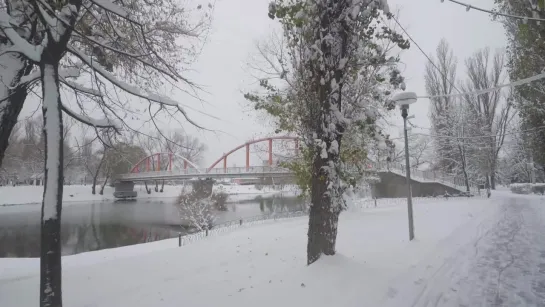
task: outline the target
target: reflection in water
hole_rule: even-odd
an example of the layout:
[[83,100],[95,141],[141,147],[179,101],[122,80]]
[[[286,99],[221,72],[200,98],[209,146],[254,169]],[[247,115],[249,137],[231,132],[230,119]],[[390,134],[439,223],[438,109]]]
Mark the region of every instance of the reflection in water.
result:
[[[118,224],[98,224],[76,225],[69,225],[63,224],[61,234],[62,254],[66,255],[117,247],[160,240],[170,238],[176,236],[178,232],[176,231],[158,227],[134,227]],[[4,229],[0,229],[0,257],[39,257],[40,253],[40,230],[39,225],[26,225],[24,226],[14,227],[7,231]]]
[[[180,227],[180,218],[172,201],[140,201],[128,203],[94,203],[87,205],[68,206],[63,211],[63,221],[61,237],[62,245],[62,254],[67,255],[103,249],[119,247],[177,237],[181,229],[183,234],[190,232]],[[40,251],[40,237],[39,212],[22,212],[10,214],[0,214],[0,257],[39,257]],[[283,212],[306,211],[305,203],[297,198],[274,197],[276,198],[259,199],[230,204],[227,212],[217,212],[217,223],[260,215],[266,215]]]

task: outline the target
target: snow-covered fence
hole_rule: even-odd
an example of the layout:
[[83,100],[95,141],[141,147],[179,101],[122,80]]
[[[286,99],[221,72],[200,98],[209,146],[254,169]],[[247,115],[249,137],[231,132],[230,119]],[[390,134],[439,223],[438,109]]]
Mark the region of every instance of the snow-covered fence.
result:
[[512,193],[519,194],[529,194],[533,193],[542,195],[545,194],[545,183],[538,183],[534,184],[530,183],[514,183],[509,186]]
[[300,217],[308,215],[308,212],[302,211],[295,212],[282,212],[269,215],[263,215],[225,222],[216,225],[210,230],[206,230],[184,236],[179,236],[179,246],[184,246],[196,241],[202,240],[207,237],[228,232],[240,228],[247,227],[272,221],[277,221]]

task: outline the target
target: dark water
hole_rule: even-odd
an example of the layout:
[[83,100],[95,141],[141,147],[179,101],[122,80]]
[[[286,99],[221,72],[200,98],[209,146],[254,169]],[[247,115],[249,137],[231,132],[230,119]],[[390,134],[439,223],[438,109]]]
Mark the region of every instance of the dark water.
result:
[[[174,199],[163,199],[161,200],[140,200],[129,202],[105,202],[70,205],[63,208],[61,239],[63,255],[68,255],[97,250],[130,245],[177,237],[180,231],[185,234],[191,231],[180,227],[181,218],[173,203]],[[26,209],[21,212],[14,210],[0,210],[0,257],[39,257],[40,249],[39,205],[30,210]],[[305,206],[301,200],[295,197],[275,197],[227,204],[227,211],[215,212],[217,216],[216,224],[228,221],[280,212],[292,212],[306,210]]]

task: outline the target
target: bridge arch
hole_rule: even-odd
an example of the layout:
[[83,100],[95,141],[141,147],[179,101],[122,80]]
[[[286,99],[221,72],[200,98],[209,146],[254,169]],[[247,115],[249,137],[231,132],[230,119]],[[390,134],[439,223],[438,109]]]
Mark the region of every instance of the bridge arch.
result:
[[273,140],[293,140],[295,143],[295,150],[298,151],[299,147],[299,137],[293,136],[270,136],[272,137],[267,137],[253,140],[246,142],[234,148],[228,152],[224,154],[214,162],[211,166],[207,168],[207,173],[211,170],[219,163],[223,160],[223,168],[227,170],[227,157],[242,148],[246,147],[246,169],[248,170],[250,167],[250,145],[262,142],[268,142],[268,162],[270,167],[272,164],[272,148]]
[[[174,158],[181,159],[184,163],[184,169],[190,166],[195,169],[200,173],[200,170],[198,166],[188,159],[180,155],[170,152],[161,152],[157,153],[154,153],[142,159],[138,162],[131,168],[130,173],[134,173],[145,172],[166,170],[171,171]],[[166,157],[164,156],[168,156],[168,161],[165,166],[165,169],[161,169],[161,157]]]

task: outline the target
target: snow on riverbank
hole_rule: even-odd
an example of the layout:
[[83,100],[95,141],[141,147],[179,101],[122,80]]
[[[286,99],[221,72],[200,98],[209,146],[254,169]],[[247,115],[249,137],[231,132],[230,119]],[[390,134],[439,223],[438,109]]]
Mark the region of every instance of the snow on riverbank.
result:
[[[27,204],[37,204],[41,203],[43,195],[43,186],[2,186],[0,189],[0,206],[5,206]],[[94,196],[91,192],[91,185],[64,185],[63,202],[69,203],[72,202],[90,202],[95,201],[97,202],[114,200],[113,192],[114,188],[106,186],[104,190],[104,195],[99,195],[98,192],[101,188],[97,186],[97,192]],[[152,190],[151,194],[146,194],[144,186],[135,186],[139,199],[158,198],[171,198],[176,197],[179,193],[180,187],[166,186],[163,193],[159,193]],[[151,187],[153,190],[154,186]]]
[[[176,306],[180,304],[198,306],[383,306],[401,290],[394,287],[396,281],[410,271],[416,284],[419,276],[429,275],[436,269],[424,264],[445,254],[444,250],[453,251],[475,239],[485,221],[497,211],[499,199],[465,198],[415,203],[416,241],[408,242],[406,208],[403,202],[388,207],[366,208],[358,212],[346,212],[341,215],[336,256],[324,258],[310,266],[306,266],[306,239],[308,220],[304,218],[240,229],[212,237],[178,248],[176,239],[153,243],[63,257],[63,271],[64,303],[68,306]],[[34,306],[38,300],[38,259],[0,259],[0,306]]]
[[214,192],[222,192],[226,193],[230,196],[227,201],[229,203],[255,199],[258,197],[266,198],[276,196],[274,195],[279,195],[291,197],[299,195],[300,191],[296,186],[287,185],[281,188],[274,188],[270,186],[266,186],[259,188],[253,185],[218,185],[214,186]]
[[[223,191],[230,195],[228,202],[233,202],[254,199],[259,196],[264,197],[269,197],[280,194],[287,196],[294,196],[298,194],[297,188],[293,186],[288,186],[280,190],[269,187],[265,187],[258,189],[252,185],[237,185],[225,186],[220,185],[213,188],[217,191]],[[2,186],[0,189],[0,207],[27,204],[40,204],[43,196],[43,186]],[[92,202],[111,201],[115,199],[113,195],[114,188],[106,186],[104,190],[104,195],[98,195],[99,187],[97,187],[97,194],[92,194],[90,185],[85,186],[81,185],[65,185],[63,195],[63,202],[67,205],[80,202]],[[181,186],[165,186],[163,192],[154,192],[154,186],[149,186],[152,190],[151,194],[147,194],[143,185],[138,185],[134,187],[138,194],[137,199],[174,198],[178,196],[182,188]]]

